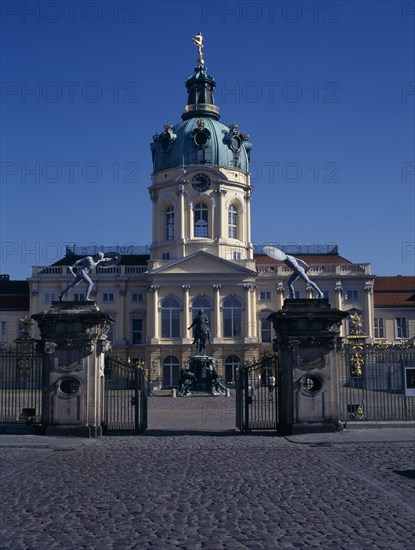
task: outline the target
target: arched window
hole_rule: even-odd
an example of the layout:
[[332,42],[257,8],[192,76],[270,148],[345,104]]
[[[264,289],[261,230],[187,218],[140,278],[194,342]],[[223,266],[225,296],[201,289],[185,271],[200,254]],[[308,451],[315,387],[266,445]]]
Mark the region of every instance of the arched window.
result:
[[199,202],[194,207],[194,237],[208,237],[208,208],[206,204]]
[[174,239],[174,210],[173,206],[170,205],[166,210],[166,240],[170,240]]
[[226,338],[237,338],[241,336],[242,332],[242,305],[240,299],[234,296],[230,296],[225,298],[223,302],[223,336]]
[[236,370],[239,366],[241,362],[240,358],[235,355],[231,355],[226,358],[225,363],[225,383],[228,385],[234,385],[236,382]]
[[173,338],[180,337],[180,305],[177,299],[171,296],[167,296],[161,303],[161,320],[162,324],[161,331],[161,338]]
[[234,205],[229,206],[228,215],[228,237],[231,238],[236,239],[237,237],[237,211]]
[[209,320],[209,325],[211,329],[212,327],[212,321],[211,316],[212,306],[210,302],[206,297],[202,296],[197,296],[192,302],[192,319],[197,316],[199,310],[202,309],[207,316]]
[[177,387],[179,384],[179,376],[180,364],[178,359],[174,356],[169,356],[164,359],[163,364],[163,387]]

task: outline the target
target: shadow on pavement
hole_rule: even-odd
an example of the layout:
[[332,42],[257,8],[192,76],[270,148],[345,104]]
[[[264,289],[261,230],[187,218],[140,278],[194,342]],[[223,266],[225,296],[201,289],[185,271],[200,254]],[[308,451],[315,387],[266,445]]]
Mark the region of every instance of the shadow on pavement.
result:
[[394,473],[410,479],[414,479],[415,481],[415,470],[404,470],[400,471],[398,470],[394,470]]
[[180,437],[184,436],[223,437],[244,437],[248,436],[253,437],[283,437],[275,431],[269,430],[265,431],[243,432],[233,429],[224,430],[188,429],[149,429],[144,432],[139,434],[134,434],[130,431],[111,431],[105,434],[104,437],[122,437],[129,436],[144,437],[148,436],[153,437]]
[[274,437],[276,436],[281,437],[275,431],[258,431],[245,433],[234,429],[226,430],[179,430],[157,429],[149,429],[142,435],[146,436],[161,437],[184,436],[193,436],[216,437],[230,437],[235,436],[239,437],[250,436],[259,436],[263,437],[265,436]]

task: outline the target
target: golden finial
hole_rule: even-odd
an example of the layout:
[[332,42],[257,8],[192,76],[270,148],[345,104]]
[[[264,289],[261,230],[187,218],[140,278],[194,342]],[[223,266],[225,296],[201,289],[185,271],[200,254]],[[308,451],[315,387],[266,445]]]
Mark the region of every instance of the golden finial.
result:
[[204,65],[204,61],[203,59],[204,55],[202,51],[203,47],[203,40],[204,40],[202,35],[200,31],[196,36],[192,35],[192,40],[195,45],[196,43],[197,49],[198,47],[199,58],[197,62],[198,65]]

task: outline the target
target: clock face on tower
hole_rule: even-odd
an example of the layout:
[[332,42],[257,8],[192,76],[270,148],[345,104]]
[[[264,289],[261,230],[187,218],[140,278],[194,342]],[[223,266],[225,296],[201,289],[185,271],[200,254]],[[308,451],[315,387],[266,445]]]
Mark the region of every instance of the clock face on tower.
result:
[[193,176],[192,181],[192,185],[194,189],[200,192],[201,192],[205,191],[209,189],[211,184],[211,181],[208,175],[203,173],[198,173]]

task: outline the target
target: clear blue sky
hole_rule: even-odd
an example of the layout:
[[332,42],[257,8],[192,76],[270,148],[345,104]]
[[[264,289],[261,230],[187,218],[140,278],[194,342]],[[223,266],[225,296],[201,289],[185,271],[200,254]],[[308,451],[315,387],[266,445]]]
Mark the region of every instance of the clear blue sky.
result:
[[414,1],[290,1],[266,2],[92,1],[2,1],[1,72],[2,81],[1,120],[1,271],[18,280],[30,276],[32,265],[47,265],[64,255],[65,244],[149,244],[151,240],[151,202],[147,190],[152,169],[149,144],[166,122],[177,123],[186,100],[185,79],[192,74],[198,53],[189,36],[200,31],[205,35],[205,65],[217,81],[216,99],[223,123],[235,122],[252,137],[252,236],[254,243],[338,243],[342,255],[355,262],[370,262],[375,275],[414,274]]

